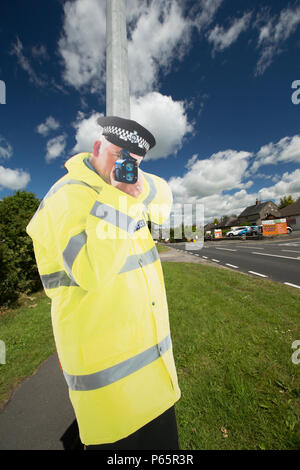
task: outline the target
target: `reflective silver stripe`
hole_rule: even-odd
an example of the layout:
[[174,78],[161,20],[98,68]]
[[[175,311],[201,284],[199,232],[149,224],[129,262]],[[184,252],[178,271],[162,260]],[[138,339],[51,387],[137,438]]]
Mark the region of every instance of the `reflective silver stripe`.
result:
[[32,218],[32,220],[45,205],[45,200],[49,197],[55,193],[62,187],[65,185],[72,184],[77,184],[87,186],[92,189],[98,193],[100,192],[94,187],[82,181],[73,179],[68,179],[70,180],[65,180],[55,183],[44,197],[39,206],[37,210]]
[[71,279],[76,283],[76,282],[72,275],[72,267],[76,257],[81,249],[85,244],[86,242],[87,236],[85,231],[82,232],[72,237],[69,241],[67,245],[67,246],[63,252],[63,259],[64,265]]
[[143,172],[143,174],[147,181],[150,187],[150,191],[147,197],[143,202],[146,207],[150,204],[155,197],[157,192],[156,186],[151,177],[150,177]]
[[80,391],[85,391],[98,389],[111,384],[129,375],[146,366],[156,360],[166,352],[171,346],[171,339],[169,335],[159,343],[140,353],[135,356],[107,369],[92,374],[84,375],[71,375],[63,371],[65,378],[70,389]]
[[146,252],[138,255],[134,255],[128,256],[123,266],[119,272],[119,274],[133,270],[141,267],[142,266],[153,263],[159,258],[158,252],[156,246],[153,247],[153,248]]
[[122,212],[117,210],[113,207],[100,202],[96,201],[90,213],[90,214],[95,216],[99,218],[128,232],[132,235],[134,232],[137,222],[133,218]]
[[78,286],[78,284],[74,281],[69,278],[65,272],[66,271],[59,271],[46,275],[40,275],[40,276],[44,289],[50,289],[57,288],[61,286]]

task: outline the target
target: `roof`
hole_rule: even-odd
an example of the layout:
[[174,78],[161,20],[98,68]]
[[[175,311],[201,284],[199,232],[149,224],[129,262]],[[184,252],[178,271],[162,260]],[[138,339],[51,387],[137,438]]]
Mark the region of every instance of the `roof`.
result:
[[206,224],[204,227],[204,230],[208,231],[209,230],[210,230],[217,227],[216,226],[216,225],[212,223],[208,223],[210,224]]
[[267,201],[267,202],[256,204],[252,206],[247,207],[239,216],[239,218],[242,217],[244,217],[256,214],[260,214],[260,211],[271,201]]
[[237,225],[239,225],[240,222],[239,222],[238,218],[234,217],[230,217],[226,222],[225,227],[229,227]]
[[299,215],[300,213],[300,200],[298,201],[297,201],[293,204],[291,204],[287,206],[282,209],[280,209],[281,215],[285,217],[290,216]]

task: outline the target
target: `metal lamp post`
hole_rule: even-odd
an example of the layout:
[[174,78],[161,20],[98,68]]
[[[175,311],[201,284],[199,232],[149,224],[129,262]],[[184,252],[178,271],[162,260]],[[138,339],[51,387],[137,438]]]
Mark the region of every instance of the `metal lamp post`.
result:
[[126,26],[126,19],[125,0],[107,0],[106,3],[106,116],[115,116],[130,119],[130,101],[129,90],[128,67],[127,33]]

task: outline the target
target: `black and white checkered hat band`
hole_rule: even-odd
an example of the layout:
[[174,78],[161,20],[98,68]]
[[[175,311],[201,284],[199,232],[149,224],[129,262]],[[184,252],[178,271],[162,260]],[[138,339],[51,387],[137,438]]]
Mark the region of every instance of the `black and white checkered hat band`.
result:
[[117,136],[121,139],[125,141],[128,141],[134,144],[137,144],[141,149],[145,149],[147,153],[150,148],[150,144],[144,139],[137,134],[137,132],[133,132],[114,126],[106,126],[104,127],[103,128],[103,135],[108,134],[113,134]]

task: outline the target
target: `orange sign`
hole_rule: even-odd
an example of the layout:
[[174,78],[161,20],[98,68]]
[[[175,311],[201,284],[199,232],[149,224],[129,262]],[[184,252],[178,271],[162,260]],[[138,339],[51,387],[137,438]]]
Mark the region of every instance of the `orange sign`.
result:
[[220,229],[216,229],[215,228],[214,233],[215,238],[222,238],[222,230]]
[[287,224],[285,223],[280,223],[276,224],[277,226],[278,234],[285,234],[289,233],[287,231]]
[[270,223],[265,222],[262,226],[263,231],[263,235],[266,236],[276,235],[283,234],[287,234],[287,226],[286,222],[282,222],[274,223],[274,221],[270,221]]

